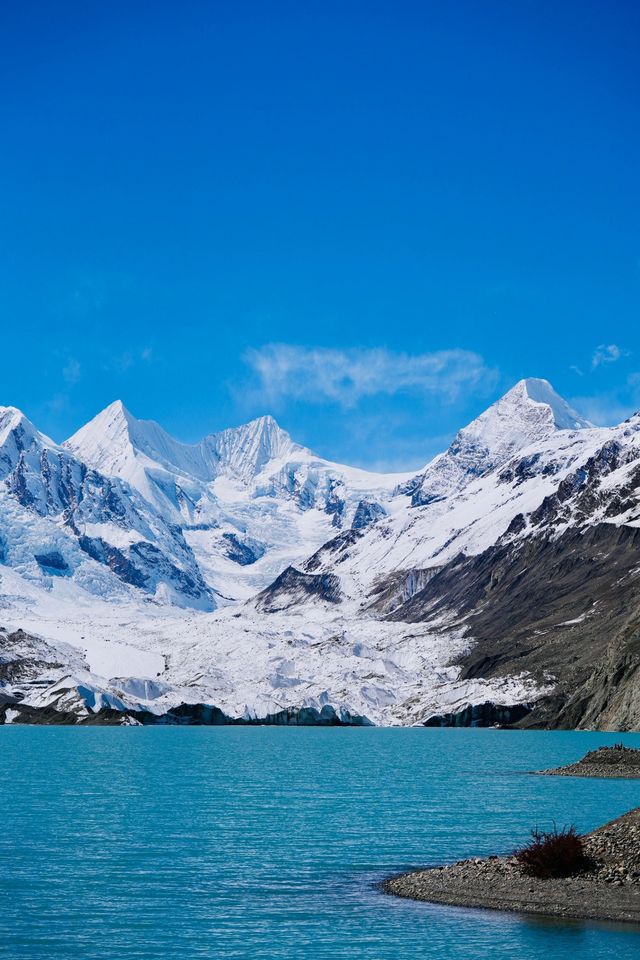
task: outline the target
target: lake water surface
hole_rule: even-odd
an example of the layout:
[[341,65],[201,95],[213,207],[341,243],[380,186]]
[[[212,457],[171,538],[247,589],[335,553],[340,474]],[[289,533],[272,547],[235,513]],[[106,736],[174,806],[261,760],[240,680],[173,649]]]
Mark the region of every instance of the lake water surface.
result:
[[640,804],[640,782],[528,777],[525,771],[576,760],[592,747],[618,740],[640,747],[639,735],[479,730],[258,728],[38,728],[0,727],[0,957],[15,960],[152,960],[242,958],[257,960],[366,958],[370,960],[505,958],[638,958],[640,934],[631,929],[580,923],[555,923],[496,913],[453,909],[394,899],[379,892],[375,884],[391,872],[475,855],[507,851],[526,838],[530,827],[573,822],[583,831]]

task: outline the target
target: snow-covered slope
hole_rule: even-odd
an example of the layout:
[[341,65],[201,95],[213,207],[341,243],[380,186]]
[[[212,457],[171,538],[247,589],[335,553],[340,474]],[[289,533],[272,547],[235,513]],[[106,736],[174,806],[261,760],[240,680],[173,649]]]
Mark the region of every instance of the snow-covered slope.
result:
[[86,463],[107,474],[125,480],[169,520],[181,528],[198,561],[204,577],[223,602],[244,599],[266,586],[290,564],[298,562],[327,540],[333,532],[355,525],[362,527],[383,515],[392,491],[407,476],[375,474],[325,461],[294,441],[269,415],[240,426],[209,435],[194,446],[174,441],[156,422],[136,420],[118,401],[107,408],[66,442],[65,447]]
[[0,559],[26,576],[35,578],[47,587],[55,577],[72,577],[96,594],[119,597],[125,589],[134,589],[163,602],[173,602],[212,609],[214,604],[194,557],[179,528],[172,524],[137,492],[120,479],[106,476],[91,468],[38,431],[19,410],[0,407]]
[[[1,571],[0,583],[7,599],[1,620],[8,632],[22,627],[28,635],[12,643],[11,654],[18,659],[3,690],[20,704],[40,710],[51,708],[83,718],[103,708],[147,712],[160,717],[186,704],[185,716],[202,704],[214,706],[232,718],[263,718],[296,710],[332,708],[337,717],[361,717],[378,724],[408,724],[421,722],[444,708],[455,710],[470,702],[509,704],[535,697],[540,690],[525,677],[480,681],[461,679],[459,668],[450,665],[452,656],[463,653],[469,645],[459,631],[446,630],[446,624],[411,625],[345,617],[337,608],[310,618],[306,609],[264,616],[249,608],[224,608],[212,614],[180,611],[168,606],[153,615],[129,599],[108,602],[89,597],[72,582],[59,583],[47,594],[9,570]],[[7,646],[0,633],[0,649]]]
[[[177,443],[156,425],[136,420],[117,404],[60,448],[42,436],[14,410],[0,416],[0,508],[5,566],[0,566],[0,601],[6,628],[24,628],[34,640],[15,633],[6,642],[14,658],[4,693],[35,711],[52,709],[85,717],[101,707],[180,719],[217,707],[230,717],[258,718],[306,708],[383,723],[420,723],[436,715],[461,714],[471,705],[489,719],[562,688],[565,697],[574,675],[582,682],[589,663],[589,644],[601,641],[611,616],[624,639],[632,634],[635,614],[629,608],[637,582],[636,533],[640,523],[640,416],[613,428],[595,428],[568,407],[544,380],[523,380],[459,434],[450,448],[409,483],[328,463],[293,442],[269,417],[208,437],[194,447]],[[124,582],[119,570],[86,554],[80,524],[98,508],[111,536],[129,537],[146,522],[153,543],[172,533],[165,547],[178,562],[180,542],[189,547],[207,584],[246,601],[207,612],[142,601],[143,591]],[[552,562],[559,596],[548,604],[545,571],[536,565]],[[69,577],[51,573],[56,550],[69,566]],[[542,627],[527,604],[527,591],[545,611]],[[597,568],[601,592],[595,595],[587,578]]]
[[[337,536],[301,565],[303,571],[310,574],[331,573],[338,576],[343,597],[361,603],[368,597],[375,583],[389,574],[434,568],[443,565],[459,553],[476,554],[487,548],[504,533],[517,513],[527,513],[538,506],[580,458],[588,458],[609,435],[609,431],[595,428],[576,414],[552,389],[545,380],[526,380],[520,382],[478,418],[458,433],[451,447],[408,484],[400,485],[388,506],[387,515],[364,531]],[[511,475],[504,471],[511,463]]]
[[547,380],[530,378],[520,381],[500,399],[466,427],[459,431],[447,451],[433,460],[419,475],[400,487],[401,492],[411,495],[413,505],[423,505],[440,500],[458,492],[468,483],[503,463],[519,450],[549,437],[561,430],[576,431],[594,426],[578,414],[557,394]]

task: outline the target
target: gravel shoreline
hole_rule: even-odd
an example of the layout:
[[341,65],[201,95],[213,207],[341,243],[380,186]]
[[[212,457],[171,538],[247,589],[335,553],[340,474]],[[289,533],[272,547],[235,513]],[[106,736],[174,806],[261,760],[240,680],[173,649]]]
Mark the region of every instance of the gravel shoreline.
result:
[[540,771],[533,771],[536,775],[549,776],[595,777],[600,778],[633,779],[640,779],[640,750],[619,745],[609,747],[602,747],[589,753],[579,761],[573,764]]
[[640,807],[584,836],[586,850],[595,862],[594,870],[571,878],[541,880],[524,875],[513,856],[469,859],[451,865],[410,872],[389,878],[382,886],[387,893],[412,899],[453,906],[482,908],[570,919],[598,920],[640,924]]

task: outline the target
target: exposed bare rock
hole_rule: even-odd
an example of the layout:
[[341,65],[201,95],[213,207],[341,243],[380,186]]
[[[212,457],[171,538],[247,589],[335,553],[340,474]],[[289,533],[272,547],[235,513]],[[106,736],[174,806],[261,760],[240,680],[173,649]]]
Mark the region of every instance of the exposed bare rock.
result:
[[624,746],[620,743],[610,747],[605,746],[589,752],[578,762],[557,768],[539,771],[540,775],[575,776],[582,777],[640,779],[640,750]]
[[256,599],[256,608],[261,611],[271,613],[287,609],[305,603],[309,598],[320,599],[332,604],[339,602],[341,597],[339,581],[336,576],[329,574],[312,574],[304,573],[289,566],[274,582],[271,586],[260,593]]

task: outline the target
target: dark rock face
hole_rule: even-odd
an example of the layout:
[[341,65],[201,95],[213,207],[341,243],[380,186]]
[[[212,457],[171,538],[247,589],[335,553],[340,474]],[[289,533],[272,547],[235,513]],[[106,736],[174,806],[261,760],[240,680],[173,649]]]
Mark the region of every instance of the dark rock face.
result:
[[197,600],[205,597],[210,593],[195,564],[192,571],[179,569],[170,558],[153,544],[146,542],[135,543],[129,549],[129,555],[100,538],[93,538],[82,535],[77,538],[80,548],[95,560],[108,566],[123,581],[133,586],[146,590],[151,591],[155,582],[165,582],[170,584],[183,595]]
[[371,593],[369,608],[379,614],[386,615],[390,614],[404,604],[425,587],[426,585],[442,568],[437,566],[428,568],[414,568],[404,569],[387,575],[377,581]]
[[0,725],[7,723],[7,711],[12,710],[17,716],[11,720],[15,723],[29,725],[70,725],[78,722],[78,718],[72,714],[58,711],[50,707],[38,709],[16,702],[0,702]]
[[102,538],[93,538],[82,535],[78,538],[79,547],[93,559],[108,566],[122,581],[143,589],[147,586],[147,577],[117,548],[107,543]]
[[640,514],[638,502],[638,489],[640,485],[640,468],[633,469],[626,484],[609,489],[602,486],[602,480],[614,471],[638,460],[639,452],[635,446],[624,446],[617,440],[610,440],[582,466],[562,481],[554,494],[545,498],[539,508],[531,514],[532,525],[545,529],[573,519],[579,523],[592,516],[599,510],[607,517],[612,518],[628,511],[632,514],[631,519],[637,519]]
[[332,517],[332,525],[339,528],[342,524],[346,506],[344,496],[340,493],[344,493],[343,486],[335,481],[331,481],[329,490],[325,504],[324,511]]
[[310,574],[304,573],[290,566],[267,588],[258,595],[255,602],[256,608],[262,612],[269,613],[284,610],[303,603],[310,598],[323,600],[329,603],[339,603],[342,597],[338,576],[331,574]]
[[133,544],[130,551],[133,557],[139,559],[143,570],[149,571],[148,576],[152,573],[155,579],[171,584],[182,595],[195,599],[199,599],[207,596],[209,591],[198,569],[194,564],[193,570],[180,569],[166,554],[153,544],[144,542]]
[[361,531],[352,529],[344,531],[328,541],[321,547],[309,558],[304,563],[303,568],[305,572],[312,572],[318,568],[323,562],[329,561],[338,564],[347,559],[349,547],[353,545],[362,535]]
[[35,559],[43,571],[48,572],[52,574],[63,575],[69,572],[69,567],[62,554],[57,551],[53,551],[45,554],[36,554]]
[[253,564],[263,556],[265,552],[265,548],[256,541],[249,538],[243,541],[235,533],[223,533],[223,539],[226,544],[226,554],[228,558],[242,566]]
[[[465,430],[458,432],[447,452],[446,456],[457,465],[461,476],[468,482],[480,476],[491,468],[493,464],[491,453],[487,447],[481,442],[470,440]],[[424,486],[429,475],[428,471],[417,479],[409,482],[401,491],[411,494],[411,502],[413,506],[423,506],[440,501],[443,497],[440,493],[436,493]]]
[[386,512],[382,506],[376,501],[368,500],[361,500],[358,505],[351,525],[353,530],[361,530],[385,516]]
[[545,463],[540,469],[539,464],[542,457],[538,452],[530,456],[517,459],[514,463],[503,470],[499,473],[498,478],[501,483],[509,483],[518,485],[526,480],[539,476],[547,477],[555,475],[559,469],[559,464],[553,461]]
[[463,625],[476,642],[460,661],[463,678],[499,677],[527,671],[542,685],[555,678],[554,694],[540,700],[519,725],[573,728],[640,729],[640,528],[604,523],[583,529],[571,528],[559,536],[541,534],[525,540],[507,538],[475,558],[460,556],[443,567],[421,590],[388,616],[393,620],[419,622],[444,613]]
[[48,670],[56,669],[62,666],[57,651],[42,640],[32,636],[21,630],[10,632],[0,629],[0,690],[3,684],[12,684],[31,679]]
[[427,727],[489,727],[499,725],[513,725],[525,718],[531,711],[532,707],[528,704],[498,705],[492,702],[488,701],[481,704],[468,705],[461,711],[454,713],[447,713],[430,717],[423,724]]
[[613,629],[603,664],[598,665],[584,683],[563,703],[557,725],[567,728],[579,727],[629,731],[640,729],[640,626],[636,613],[621,629]]

